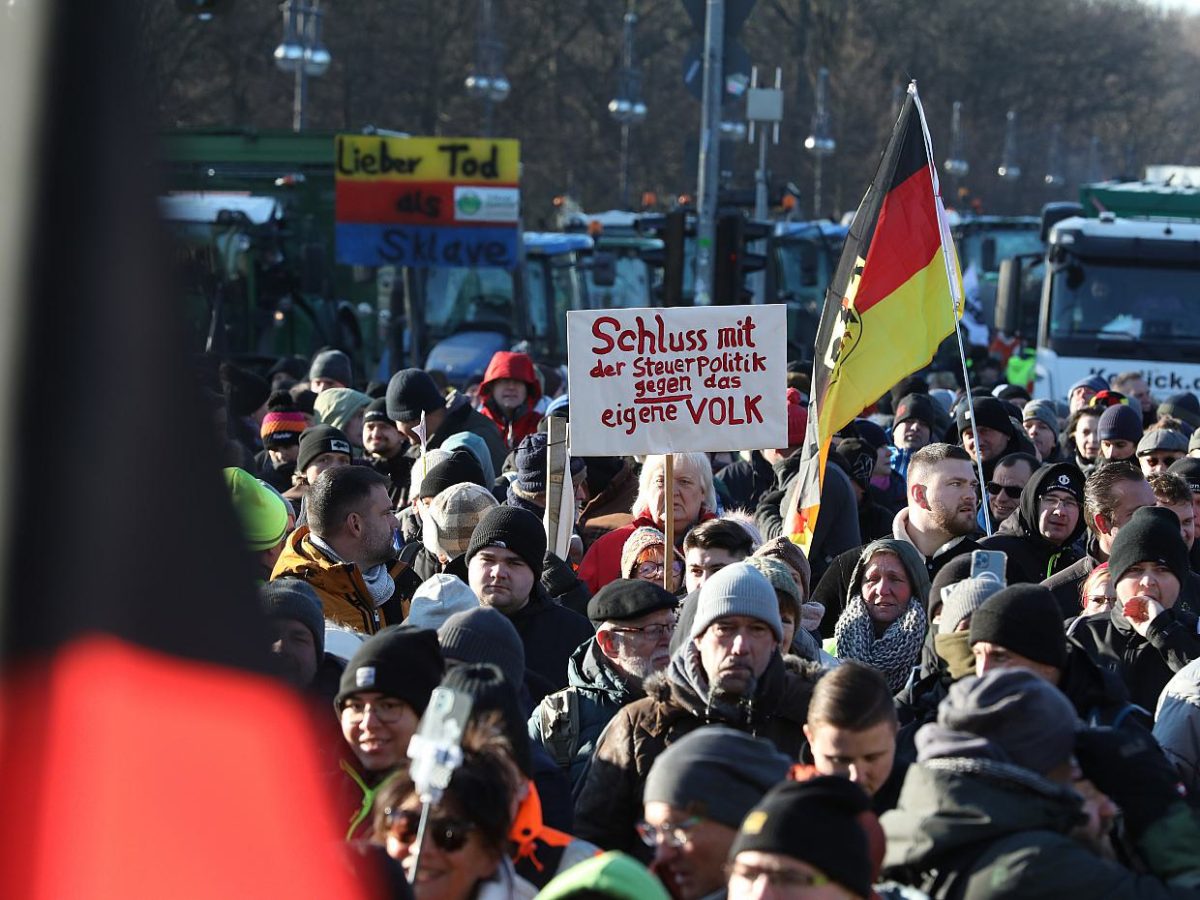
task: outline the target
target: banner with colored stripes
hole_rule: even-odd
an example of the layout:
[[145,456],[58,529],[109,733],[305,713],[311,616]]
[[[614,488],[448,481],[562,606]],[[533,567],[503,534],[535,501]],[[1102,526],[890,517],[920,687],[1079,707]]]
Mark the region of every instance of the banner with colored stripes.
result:
[[517,265],[520,215],[519,172],[519,142],[507,139],[455,138],[407,138],[353,135],[336,136],[335,207],[337,259],[341,263],[364,266],[399,265],[413,267],[492,266],[510,269]]
[[796,489],[789,493],[789,509],[784,510],[787,529],[797,543],[810,545],[820,503],[820,490],[832,437],[901,379],[929,364],[942,340],[952,333],[962,312],[961,276],[943,205],[929,134],[914,82],[909,87],[907,97],[873,181],[857,211],[826,298],[816,342],[808,424]]

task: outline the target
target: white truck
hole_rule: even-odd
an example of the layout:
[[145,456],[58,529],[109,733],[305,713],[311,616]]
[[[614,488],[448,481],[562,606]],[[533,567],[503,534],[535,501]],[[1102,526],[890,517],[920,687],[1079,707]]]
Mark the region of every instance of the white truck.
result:
[[1050,204],[1043,213],[1044,256],[1019,256],[1000,263],[995,326],[1009,335],[1019,333],[1036,347],[1035,397],[1063,399],[1072,383],[1092,373],[1108,377],[1127,371],[1140,371],[1158,398],[1183,390],[1200,394],[1200,189],[1161,184],[1105,182],[1081,188],[1081,204]]

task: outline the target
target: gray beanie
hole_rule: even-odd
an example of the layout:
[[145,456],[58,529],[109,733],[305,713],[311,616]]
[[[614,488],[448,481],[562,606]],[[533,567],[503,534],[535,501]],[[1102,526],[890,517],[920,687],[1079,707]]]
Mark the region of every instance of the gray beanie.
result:
[[309,381],[318,378],[326,378],[337,382],[346,387],[350,387],[353,382],[350,358],[340,350],[331,349],[320,352],[314,357],[309,370]]
[[759,619],[770,626],[777,640],[782,640],[782,625],[775,591],[767,577],[750,565],[742,562],[728,565],[709,578],[701,587],[690,637],[694,639],[702,635],[715,620],[728,616],[746,616]]
[[449,663],[489,663],[497,666],[509,682],[519,688],[525,681],[525,655],[524,646],[518,633],[506,616],[491,607],[479,607],[450,615],[437,631],[444,659]]
[[1040,400],[1033,400],[1026,404],[1022,411],[1024,423],[1035,420],[1040,421],[1049,427],[1057,434],[1060,430],[1059,418],[1053,404],[1048,401]]
[[267,618],[287,618],[300,622],[312,633],[318,661],[324,656],[325,624],[320,600],[312,587],[306,582],[296,578],[284,577],[262,584],[259,588],[259,599]]
[[468,585],[455,576],[438,572],[424,581],[413,594],[410,612],[405,622],[415,627],[433,630],[438,630],[451,615],[480,607],[478,600]]
[[769,789],[786,778],[791,761],[767,741],[723,725],[708,725],[692,732],[668,746],[653,763],[647,777],[643,794],[644,802],[660,802],[684,809],[695,808],[699,815],[735,829]]
[[998,579],[987,577],[964,578],[950,588],[943,603],[938,628],[938,634],[947,634],[955,632],[962,621],[975,613],[989,597],[1005,587]]
[[1070,760],[1074,749],[1077,714],[1071,703],[1060,690],[1032,672],[1024,669],[996,669],[977,677],[968,676],[954,683],[938,708],[937,721],[924,726],[915,734],[919,762],[948,757],[986,759],[1013,764],[1043,775]]

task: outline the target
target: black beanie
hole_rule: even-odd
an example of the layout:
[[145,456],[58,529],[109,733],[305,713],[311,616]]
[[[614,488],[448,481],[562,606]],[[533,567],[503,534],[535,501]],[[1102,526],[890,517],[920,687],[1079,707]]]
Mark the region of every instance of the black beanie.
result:
[[430,468],[421,481],[420,499],[427,499],[435,497],[445,489],[460,483],[470,483],[486,487],[482,467],[473,453],[466,447],[455,449],[448,458]]
[[[1003,402],[993,397],[982,397],[975,399],[973,403],[975,416],[975,421],[979,426],[991,428],[1004,434],[1011,438],[1015,437],[1015,431],[1012,419]],[[960,436],[966,430],[970,423],[970,410],[964,401],[957,416],[957,425]]]
[[395,373],[390,379],[386,394],[386,406],[388,414],[394,422],[408,422],[420,420],[422,413],[430,413],[445,406],[445,399],[430,375],[422,369],[410,368]]
[[877,450],[865,441],[859,438],[848,438],[838,444],[835,451],[846,464],[846,473],[852,480],[865,490],[869,485],[877,459]]
[[375,399],[367,405],[364,415],[364,424],[373,421],[384,421],[394,426],[394,422],[387,413],[386,400],[383,396]]
[[1195,428],[1200,426],[1200,402],[1195,395],[1189,392],[1183,392],[1170,395],[1160,403],[1156,410],[1158,417],[1168,416],[1178,419]]
[[911,419],[915,419],[924,423],[932,430],[936,427],[937,417],[933,405],[934,401],[926,394],[908,394],[901,399],[896,407],[893,425],[899,425]]
[[678,598],[657,584],[640,579],[618,578],[605,585],[587,602],[587,616],[595,625],[607,621],[624,621],[640,617],[660,610],[675,609],[678,604]]
[[[1032,584],[1016,584],[1003,589],[990,597],[972,615],[969,633],[969,644],[981,642],[994,643],[1031,660],[1061,669],[1066,666],[1066,641],[1060,607],[1052,592],[1048,588]],[[1179,532],[1177,523],[1175,530],[1177,538]]]
[[521,557],[533,572],[536,579],[540,580],[547,546],[546,537],[541,520],[527,510],[506,506],[491,508],[483,517],[473,533],[465,555],[465,561],[468,565],[475,554],[484,547],[497,547],[509,550]]
[[249,416],[266,404],[271,392],[269,383],[256,374],[242,369],[229,363],[222,363],[219,368],[219,375],[224,393],[231,413],[238,418]]
[[1114,541],[1109,556],[1109,571],[1114,586],[1131,567],[1142,562],[1153,561],[1166,565],[1179,581],[1181,586],[1186,583],[1189,569],[1188,550],[1181,536],[1179,518],[1171,510],[1158,507],[1144,507],[1137,510],[1126,524],[1120,528]]
[[403,700],[411,706],[418,716],[424,713],[431,694],[441,681],[444,665],[436,633],[431,630],[419,629],[404,625],[394,625],[385,628],[363,642],[351,658],[342,674],[334,704],[339,712],[347,697],[362,692],[376,692]]
[[526,777],[532,777],[532,756],[527,729],[527,718],[521,711],[516,687],[506,679],[499,667],[488,662],[455,666],[449,669],[442,681],[442,686],[466,694],[472,698],[471,719],[475,720],[490,713],[499,714],[502,730],[512,749],[514,762]]
[[804,782],[787,781],[775,785],[746,816],[730,849],[730,860],[745,851],[781,854],[811,865],[839,885],[861,898],[872,897],[871,875],[873,867],[867,835],[859,818],[871,810],[870,801],[864,791],[846,777],[820,776]]
[[1141,412],[1126,404],[1117,404],[1106,409],[1102,414],[1098,423],[1099,436],[1101,440],[1125,440],[1136,445],[1143,435],[1142,418]]
[[304,625],[312,634],[319,664],[324,654],[325,623],[320,600],[312,587],[306,582],[297,578],[279,578],[259,586],[259,599],[266,616],[275,619],[283,618],[297,621]]
[[299,449],[295,471],[302,472],[319,456],[330,451],[351,455],[351,445],[345,434],[334,426],[321,424],[309,427],[300,434]]
[[1168,468],[1168,473],[1179,475],[1189,486],[1194,493],[1200,493],[1200,459],[1190,457],[1186,457],[1175,461]]

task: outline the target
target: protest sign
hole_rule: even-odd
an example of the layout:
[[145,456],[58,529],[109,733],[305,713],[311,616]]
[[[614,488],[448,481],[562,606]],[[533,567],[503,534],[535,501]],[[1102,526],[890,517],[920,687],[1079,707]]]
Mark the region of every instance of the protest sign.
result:
[[567,313],[569,392],[571,403],[570,452],[574,455],[602,456],[676,452],[780,448],[788,446],[786,407],[786,314],[784,304],[679,308],[572,311]]
[[517,265],[520,233],[519,142],[510,139],[450,138],[338,135],[335,140],[335,233],[338,263],[363,266],[438,267],[484,266],[511,269]]

